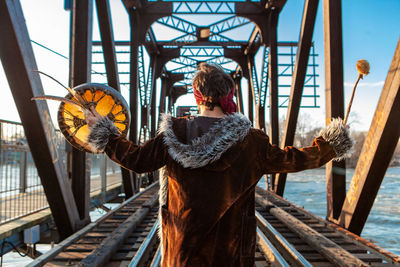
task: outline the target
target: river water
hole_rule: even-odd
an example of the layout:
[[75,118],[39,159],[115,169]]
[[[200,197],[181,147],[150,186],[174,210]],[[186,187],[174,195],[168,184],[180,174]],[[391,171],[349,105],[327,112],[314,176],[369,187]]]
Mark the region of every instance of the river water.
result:
[[[361,236],[371,241],[395,254],[400,255],[400,167],[393,167],[388,169],[376,199]],[[326,218],[326,193],[325,168],[309,170],[298,173],[288,174],[287,182],[285,188],[284,197],[294,203],[323,218]],[[348,169],[346,174],[347,180],[347,190],[355,169]],[[265,188],[265,181],[263,180],[258,184]]]

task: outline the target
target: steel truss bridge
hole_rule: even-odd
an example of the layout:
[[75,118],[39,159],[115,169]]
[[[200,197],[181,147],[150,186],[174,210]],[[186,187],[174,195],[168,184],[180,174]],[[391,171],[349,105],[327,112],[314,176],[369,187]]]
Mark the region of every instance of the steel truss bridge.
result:
[[[139,144],[156,135],[159,113],[174,112],[174,106],[178,97],[191,92],[190,81],[198,63],[205,61],[220,64],[234,79],[239,112],[245,113],[256,128],[268,131],[271,143],[284,147],[293,144],[300,107],[318,107],[318,93],[316,56],[312,40],[318,3],[323,4],[326,118],[328,124],[333,117],[344,117],[343,65],[341,0],[305,0],[298,41],[286,43],[278,42],[277,27],[280,13],[287,0],[199,1],[123,0],[130,24],[130,40],[114,40],[110,3],[106,0],[67,0],[66,9],[71,11],[70,87],[92,81],[103,82],[122,92],[126,90],[132,118],[128,139]],[[43,87],[38,74],[33,72],[37,67],[21,6],[18,0],[2,0],[0,4],[0,57],[18,109],[28,144],[45,192],[56,225],[62,240],[90,223],[89,168],[87,161],[88,155],[70,147],[66,151],[68,165],[58,159],[56,144],[51,140],[55,129],[50,118],[47,104],[30,101],[33,96],[43,95]],[[400,135],[400,128],[397,119],[400,115],[400,45],[398,45],[367,137],[353,179],[346,193],[345,161],[327,163],[327,221],[341,226],[346,231],[359,235],[365,224]],[[132,198],[140,189],[136,173],[121,169],[125,198]],[[284,193],[286,173],[270,176],[269,193],[279,198]],[[101,40],[92,40],[93,11],[97,11]],[[288,107],[283,135],[279,136],[279,107]],[[247,92],[242,91],[242,84],[247,80]],[[247,94],[248,103],[244,105],[242,96]],[[269,114],[267,129],[265,115],[268,108]],[[156,174],[149,174],[150,179],[156,178]]]

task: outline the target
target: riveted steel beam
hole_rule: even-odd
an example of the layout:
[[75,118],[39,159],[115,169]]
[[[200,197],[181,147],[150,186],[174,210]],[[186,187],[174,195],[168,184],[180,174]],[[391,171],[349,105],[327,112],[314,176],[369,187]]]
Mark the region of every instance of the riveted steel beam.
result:
[[[286,117],[284,135],[282,139],[281,147],[283,148],[286,146],[293,145],[297,123],[303,91],[305,78],[307,71],[308,61],[310,53],[310,49],[312,44],[312,38],[314,29],[316,14],[318,7],[319,0],[306,0],[304,7],[300,35],[296,57],[295,68],[293,74],[289,104]],[[283,193],[287,175],[286,173],[282,173],[277,176],[278,185],[284,188],[281,189],[283,196]]]
[[[93,4],[93,0],[76,0],[73,2],[72,15],[71,56],[70,61],[71,70],[70,71],[70,84],[72,88],[80,84],[90,82],[91,72],[92,38]],[[84,225],[90,222],[89,212],[90,210],[90,159],[85,152],[80,151],[73,147],[71,161],[72,166],[71,175],[71,184],[81,220],[82,218]]]
[[39,102],[31,101],[32,97],[45,94],[38,74],[31,70],[38,70],[21,6],[19,1],[11,0],[0,1],[0,30],[1,34],[0,43],[0,56],[3,67],[14,98],[29,146],[55,222],[61,238],[62,239],[74,233],[80,222],[78,211],[68,178],[67,170],[58,153],[58,147],[54,141],[55,135],[55,129],[52,123],[48,107],[46,102]]
[[[325,78],[326,115],[326,123],[329,124],[332,118],[344,117],[344,97],[343,74],[342,28],[341,1],[331,0],[323,0],[323,6],[324,32]],[[339,162],[331,162],[326,165],[327,195],[327,219],[337,219],[340,214],[346,192],[345,161]]]
[[362,150],[339,218],[339,224],[355,234],[360,235],[370,212],[387,169],[391,161],[392,157],[400,136],[400,126],[398,119],[400,116],[400,40],[399,40],[376,110],[367,136],[364,142]]
[[105,64],[106,71],[108,83],[109,85],[118,91],[120,91],[118,71],[113,32],[109,1],[107,0],[96,0],[96,5],[97,9],[100,32]]

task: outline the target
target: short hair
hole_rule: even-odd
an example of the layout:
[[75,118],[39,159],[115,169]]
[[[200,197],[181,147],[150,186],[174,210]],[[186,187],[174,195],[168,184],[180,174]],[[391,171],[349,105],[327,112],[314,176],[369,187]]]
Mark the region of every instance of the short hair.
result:
[[204,62],[199,64],[197,68],[198,70],[195,75],[193,79],[193,86],[199,90],[203,96],[207,97],[211,97],[211,101],[204,104],[212,110],[213,110],[214,106],[219,105],[219,99],[227,95],[231,92],[234,87],[234,82],[230,75],[224,72],[224,70],[219,66],[215,64],[209,64]]

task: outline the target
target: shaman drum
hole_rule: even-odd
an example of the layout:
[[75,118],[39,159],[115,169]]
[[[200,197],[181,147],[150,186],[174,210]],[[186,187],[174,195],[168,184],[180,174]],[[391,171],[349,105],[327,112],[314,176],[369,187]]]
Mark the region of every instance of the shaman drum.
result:
[[[112,88],[106,85],[94,83],[86,83],[73,88],[77,95],[78,96],[73,97],[70,92],[65,98],[81,103],[86,108],[89,110],[93,106],[101,116],[107,116],[114,124],[117,127],[121,134],[126,135],[128,131],[130,122],[130,112],[127,103],[119,92]],[[90,131],[86,123],[84,114],[82,110],[79,106],[66,102],[62,102],[59,107],[58,112],[58,121],[60,130],[70,144],[79,150],[87,152],[94,153],[91,149],[87,142],[87,139]]]

